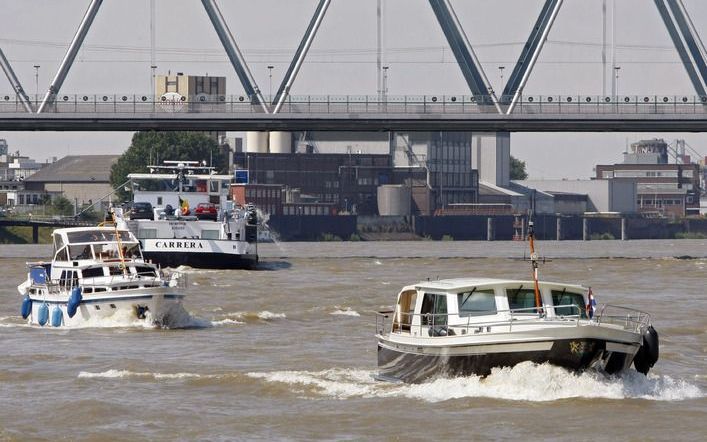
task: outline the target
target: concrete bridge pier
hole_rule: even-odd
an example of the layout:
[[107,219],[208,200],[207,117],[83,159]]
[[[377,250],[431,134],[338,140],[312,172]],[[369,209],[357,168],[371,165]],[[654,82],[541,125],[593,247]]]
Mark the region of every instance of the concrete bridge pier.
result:
[[562,239],[562,221],[560,217],[557,217],[556,220],[556,239],[557,241],[561,241]]
[[621,240],[624,241],[628,239],[627,236],[627,222],[626,218],[621,217]]
[[33,244],[38,244],[39,240],[39,226],[35,224],[35,225],[32,226],[32,240]]
[[583,222],[582,237],[583,241],[585,241],[589,240],[589,225],[588,220],[587,218],[583,218]]

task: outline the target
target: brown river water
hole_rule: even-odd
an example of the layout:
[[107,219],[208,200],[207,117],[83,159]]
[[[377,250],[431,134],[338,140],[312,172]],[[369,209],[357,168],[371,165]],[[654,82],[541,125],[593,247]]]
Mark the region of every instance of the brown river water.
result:
[[632,370],[617,378],[593,372],[575,374],[553,366],[526,364],[494,371],[489,377],[438,379],[419,385],[392,384],[373,380],[376,370],[375,311],[391,307],[401,286],[423,279],[474,276],[528,279],[531,266],[522,260],[527,245],[514,242],[430,242],[293,243],[261,245],[261,271],[206,271],[186,268],[189,287],[185,304],[191,315],[190,329],[151,329],[139,322],[106,322],[102,328],[54,329],[27,326],[19,315],[21,298],[16,288],[25,276],[25,260],[48,257],[48,246],[0,246],[0,440],[64,439],[75,440],[462,440],[706,440],[707,429],[707,240],[675,241],[641,241],[543,242],[538,245],[540,254],[552,259],[541,266],[540,278],[591,285],[599,303],[606,302],[648,311],[661,338],[660,359],[647,378]]

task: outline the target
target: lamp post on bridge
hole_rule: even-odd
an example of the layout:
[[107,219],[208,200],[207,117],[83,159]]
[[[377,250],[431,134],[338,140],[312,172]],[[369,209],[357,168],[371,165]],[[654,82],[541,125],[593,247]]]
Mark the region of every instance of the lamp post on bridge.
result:
[[382,95],[383,101],[387,103],[388,83],[388,72],[389,66],[384,66],[382,67],[383,71],[382,93]]
[[272,101],[272,71],[274,67],[275,66],[269,65],[268,64],[267,68],[269,71],[269,100]]
[[39,68],[42,66],[38,65],[34,65],[35,73],[36,92],[35,93],[35,100],[38,100],[39,95],[38,91],[39,77]]
[[614,66],[615,76],[615,94],[617,98],[619,94],[619,72],[621,68],[620,66]]
[[[506,66],[498,66],[500,77],[500,88],[499,90],[503,91],[504,89],[503,74],[505,67]],[[503,97],[499,97],[502,99],[503,99]]]

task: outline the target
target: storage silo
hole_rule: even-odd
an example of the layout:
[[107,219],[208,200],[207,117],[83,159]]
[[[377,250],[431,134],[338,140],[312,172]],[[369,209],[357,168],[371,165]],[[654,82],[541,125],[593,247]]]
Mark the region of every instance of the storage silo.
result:
[[268,153],[268,146],[269,136],[268,132],[262,131],[248,131],[246,134],[246,152],[253,153]]
[[270,153],[292,153],[292,132],[275,131],[271,131],[270,134]]
[[380,185],[377,190],[378,211],[381,216],[405,216],[410,215],[411,203],[411,192],[409,187],[402,185]]

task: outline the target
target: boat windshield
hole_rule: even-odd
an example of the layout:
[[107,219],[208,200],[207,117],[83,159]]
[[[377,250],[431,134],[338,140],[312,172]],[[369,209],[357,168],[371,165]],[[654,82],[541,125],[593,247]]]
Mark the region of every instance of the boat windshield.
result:
[[[120,260],[120,256],[118,249],[118,245],[115,241],[109,243],[97,243],[81,245],[73,245],[69,246],[69,253],[72,260],[92,259],[102,261]],[[122,248],[123,258],[127,260],[142,258],[139,244],[135,243],[125,243]]]
[[585,319],[587,318],[583,295],[579,293],[568,292],[565,288],[562,290],[552,290],[552,298],[554,306],[561,306],[559,307],[555,307],[555,314],[561,316],[575,316],[580,315],[580,317]]
[[[112,242],[116,241],[116,231],[100,230],[84,230],[86,231],[68,232],[67,236],[70,244],[104,242]],[[120,231],[120,241],[132,241],[130,234],[126,231]]]

